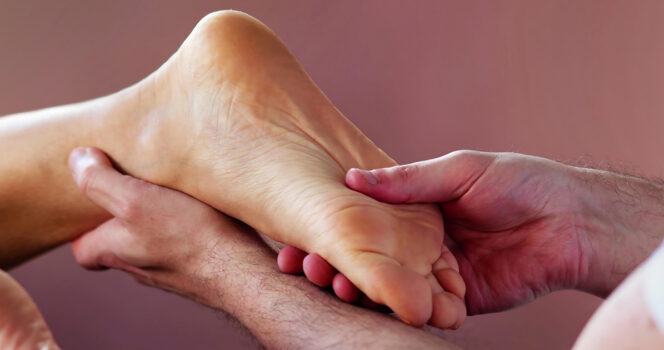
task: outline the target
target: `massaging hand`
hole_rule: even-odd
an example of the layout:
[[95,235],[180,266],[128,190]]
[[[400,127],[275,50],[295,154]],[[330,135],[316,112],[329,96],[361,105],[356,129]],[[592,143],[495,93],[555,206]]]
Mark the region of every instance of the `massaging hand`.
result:
[[54,340],[52,334],[47,326],[36,305],[22,287],[9,275],[0,269],[0,349],[29,349],[52,350],[59,349]]
[[[508,153],[490,153],[463,151],[451,153],[440,158],[401,166],[366,171],[354,169],[348,172],[346,180],[349,187],[384,202],[393,203],[438,203],[443,211],[450,246],[458,261],[461,274],[467,286],[466,303],[470,314],[500,311],[531,301],[537,297],[557,289],[590,287],[593,251],[598,245],[589,234],[592,217],[599,218],[602,209],[596,210],[591,204],[598,195],[590,193],[588,184],[596,180],[591,170],[568,166],[541,158]],[[280,257],[282,269],[292,272],[302,263],[303,254],[292,248],[282,250]],[[315,281],[325,270],[331,278],[330,269],[320,257],[307,256],[303,267]],[[353,289],[345,283],[339,283],[334,289],[343,294]],[[606,274],[596,273],[597,280]]]
[[475,152],[461,152],[428,161],[398,167],[374,170],[369,172],[351,171],[346,179],[349,187],[382,201],[393,203],[439,203],[444,213],[447,234],[456,245],[453,249],[467,287],[466,303],[471,314],[503,310],[532,300],[553,290],[573,286],[585,270],[583,265],[587,242],[578,219],[581,205],[574,196],[579,184],[566,166],[548,160],[512,154],[494,154]]
[[[119,269],[128,273],[141,283],[176,292],[200,301],[200,294],[205,288],[196,288],[206,282],[195,279],[216,259],[214,255],[229,249],[242,250],[248,241],[252,247],[259,240],[249,227],[230,218],[188,195],[121,174],[113,168],[107,156],[96,148],[78,148],[71,153],[69,163],[76,185],[92,201],[112,214],[113,218],[74,241],[72,249],[77,262],[87,269]],[[214,249],[222,244],[225,249]]]

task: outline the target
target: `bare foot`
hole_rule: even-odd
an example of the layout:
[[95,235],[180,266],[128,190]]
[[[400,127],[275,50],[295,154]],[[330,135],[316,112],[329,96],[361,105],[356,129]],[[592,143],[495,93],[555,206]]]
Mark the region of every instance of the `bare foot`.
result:
[[[282,42],[264,25],[250,16],[235,11],[225,11],[209,15],[200,22],[175,55],[155,73],[139,84],[136,89],[149,107],[139,138],[156,150],[163,164],[138,167],[118,159],[119,165],[129,172],[148,180],[186,192],[251,226],[274,239],[319,255],[341,272],[375,302],[389,306],[406,322],[415,325],[430,324],[440,327],[457,327],[464,318],[466,312],[461,297],[442,289],[449,281],[441,281],[432,274],[433,267],[441,264],[444,230],[440,211],[433,205],[395,205],[382,203],[347,188],[344,181],[345,174],[351,167],[374,168],[395,165],[394,161],[379,149],[336,109],[312,81]],[[451,277],[455,283],[463,283],[458,273]],[[148,171],[155,168],[162,168],[158,173]]]

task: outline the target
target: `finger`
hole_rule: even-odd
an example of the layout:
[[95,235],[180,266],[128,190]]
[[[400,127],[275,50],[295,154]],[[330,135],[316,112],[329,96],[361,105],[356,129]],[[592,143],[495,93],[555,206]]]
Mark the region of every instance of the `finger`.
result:
[[[109,268],[114,268],[136,273],[141,274],[139,269],[132,266],[118,257],[117,252],[126,252],[131,239],[130,234],[122,223],[117,219],[112,219],[99,226],[95,229],[83,235],[73,242],[72,247],[73,254],[77,262],[86,269],[97,270]],[[134,263],[142,263],[140,262],[131,262]]]
[[76,183],[80,190],[93,202],[110,212],[113,216],[123,219],[127,219],[135,214],[136,204],[146,199],[140,200],[145,188],[152,185],[143,181],[121,174],[114,169],[108,157],[99,149],[79,147],[73,150],[69,158],[69,166]]
[[435,327],[443,329],[456,329],[462,324],[466,317],[467,313],[465,305],[461,299],[452,293],[444,292],[433,295],[433,309],[432,316],[428,323]]
[[361,295],[360,290],[347,278],[341,273],[337,273],[334,277],[332,282],[332,286],[335,293],[340,299],[348,303],[354,303],[358,301]]
[[488,153],[465,151],[451,153],[439,158],[393,167],[370,170],[350,169],[346,175],[346,183],[350,188],[363,193],[381,201],[393,203],[436,202],[447,202],[461,197],[483,173],[495,158],[496,156]]
[[295,274],[299,275],[303,273],[303,261],[307,254],[307,253],[297,248],[290,246],[285,246],[279,253],[277,259],[278,266],[281,271],[285,273],[291,274]]
[[84,268],[93,270],[104,269],[111,267],[114,254],[112,253],[114,241],[110,239],[109,235],[110,231],[117,235],[127,236],[127,232],[123,225],[116,219],[112,219],[102,224],[93,230],[88,232],[77,239],[72,244],[72,252],[77,262]]
[[306,277],[313,283],[321,287],[325,287],[330,286],[337,271],[325,260],[319,254],[308,254],[303,261],[303,270]]

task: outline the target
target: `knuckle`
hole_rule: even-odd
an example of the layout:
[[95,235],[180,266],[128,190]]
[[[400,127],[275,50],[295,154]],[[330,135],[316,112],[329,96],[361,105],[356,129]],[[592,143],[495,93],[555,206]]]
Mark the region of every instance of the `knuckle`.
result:
[[143,211],[143,207],[142,203],[144,199],[144,192],[140,186],[133,185],[129,185],[128,189],[118,201],[117,208],[117,216],[121,219],[130,222],[136,221],[141,218]]
[[479,153],[479,152],[471,150],[467,150],[463,149],[465,150],[457,150],[450,153],[447,156],[452,159],[462,161],[471,159],[476,157]]
[[118,204],[117,212],[117,216],[121,219],[127,221],[133,221],[137,219],[140,215],[140,209],[136,202],[135,198],[129,198],[125,197]]
[[503,162],[509,159],[515,159],[514,154],[504,153],[495,153],[478,151],[464,150],[451,152],[449,155],[451,163],[453,163],[455,168],[461,169],[462,173],[471,174],[478,176],[482,174],[490,165],[498,161]]
[[405,165],[398,167],[396,173],[397,177],[401,182],[406,183],[413,179],[416,174],[419,170],[419,166],[416,164],[408,164],[410,165]]
[[421,170],[421,165],[414,163],[411,164],[400,166],[396,169],[396,175],[394,180],[400,185],[398,186],[394,186],[392,190],[400,202],[411,202],[413,199],[413,194],[411,190],[412,185],[416,182],[418,177]]

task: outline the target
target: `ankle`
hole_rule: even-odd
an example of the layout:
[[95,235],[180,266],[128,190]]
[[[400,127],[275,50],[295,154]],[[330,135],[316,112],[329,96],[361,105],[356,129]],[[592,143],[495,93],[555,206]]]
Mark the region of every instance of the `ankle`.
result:
[[108,96],[92,101],[99,117],[94,129],[94,146],[105,151],[122,171],[132,175],[161,185],[173,183],[181,172],[182,167],[180,163],[182,147],[180,143],[183,138],[182,129],[176,132],[169,114],[164,114],[168,107],[159,100],[153,74],[139,83]]

